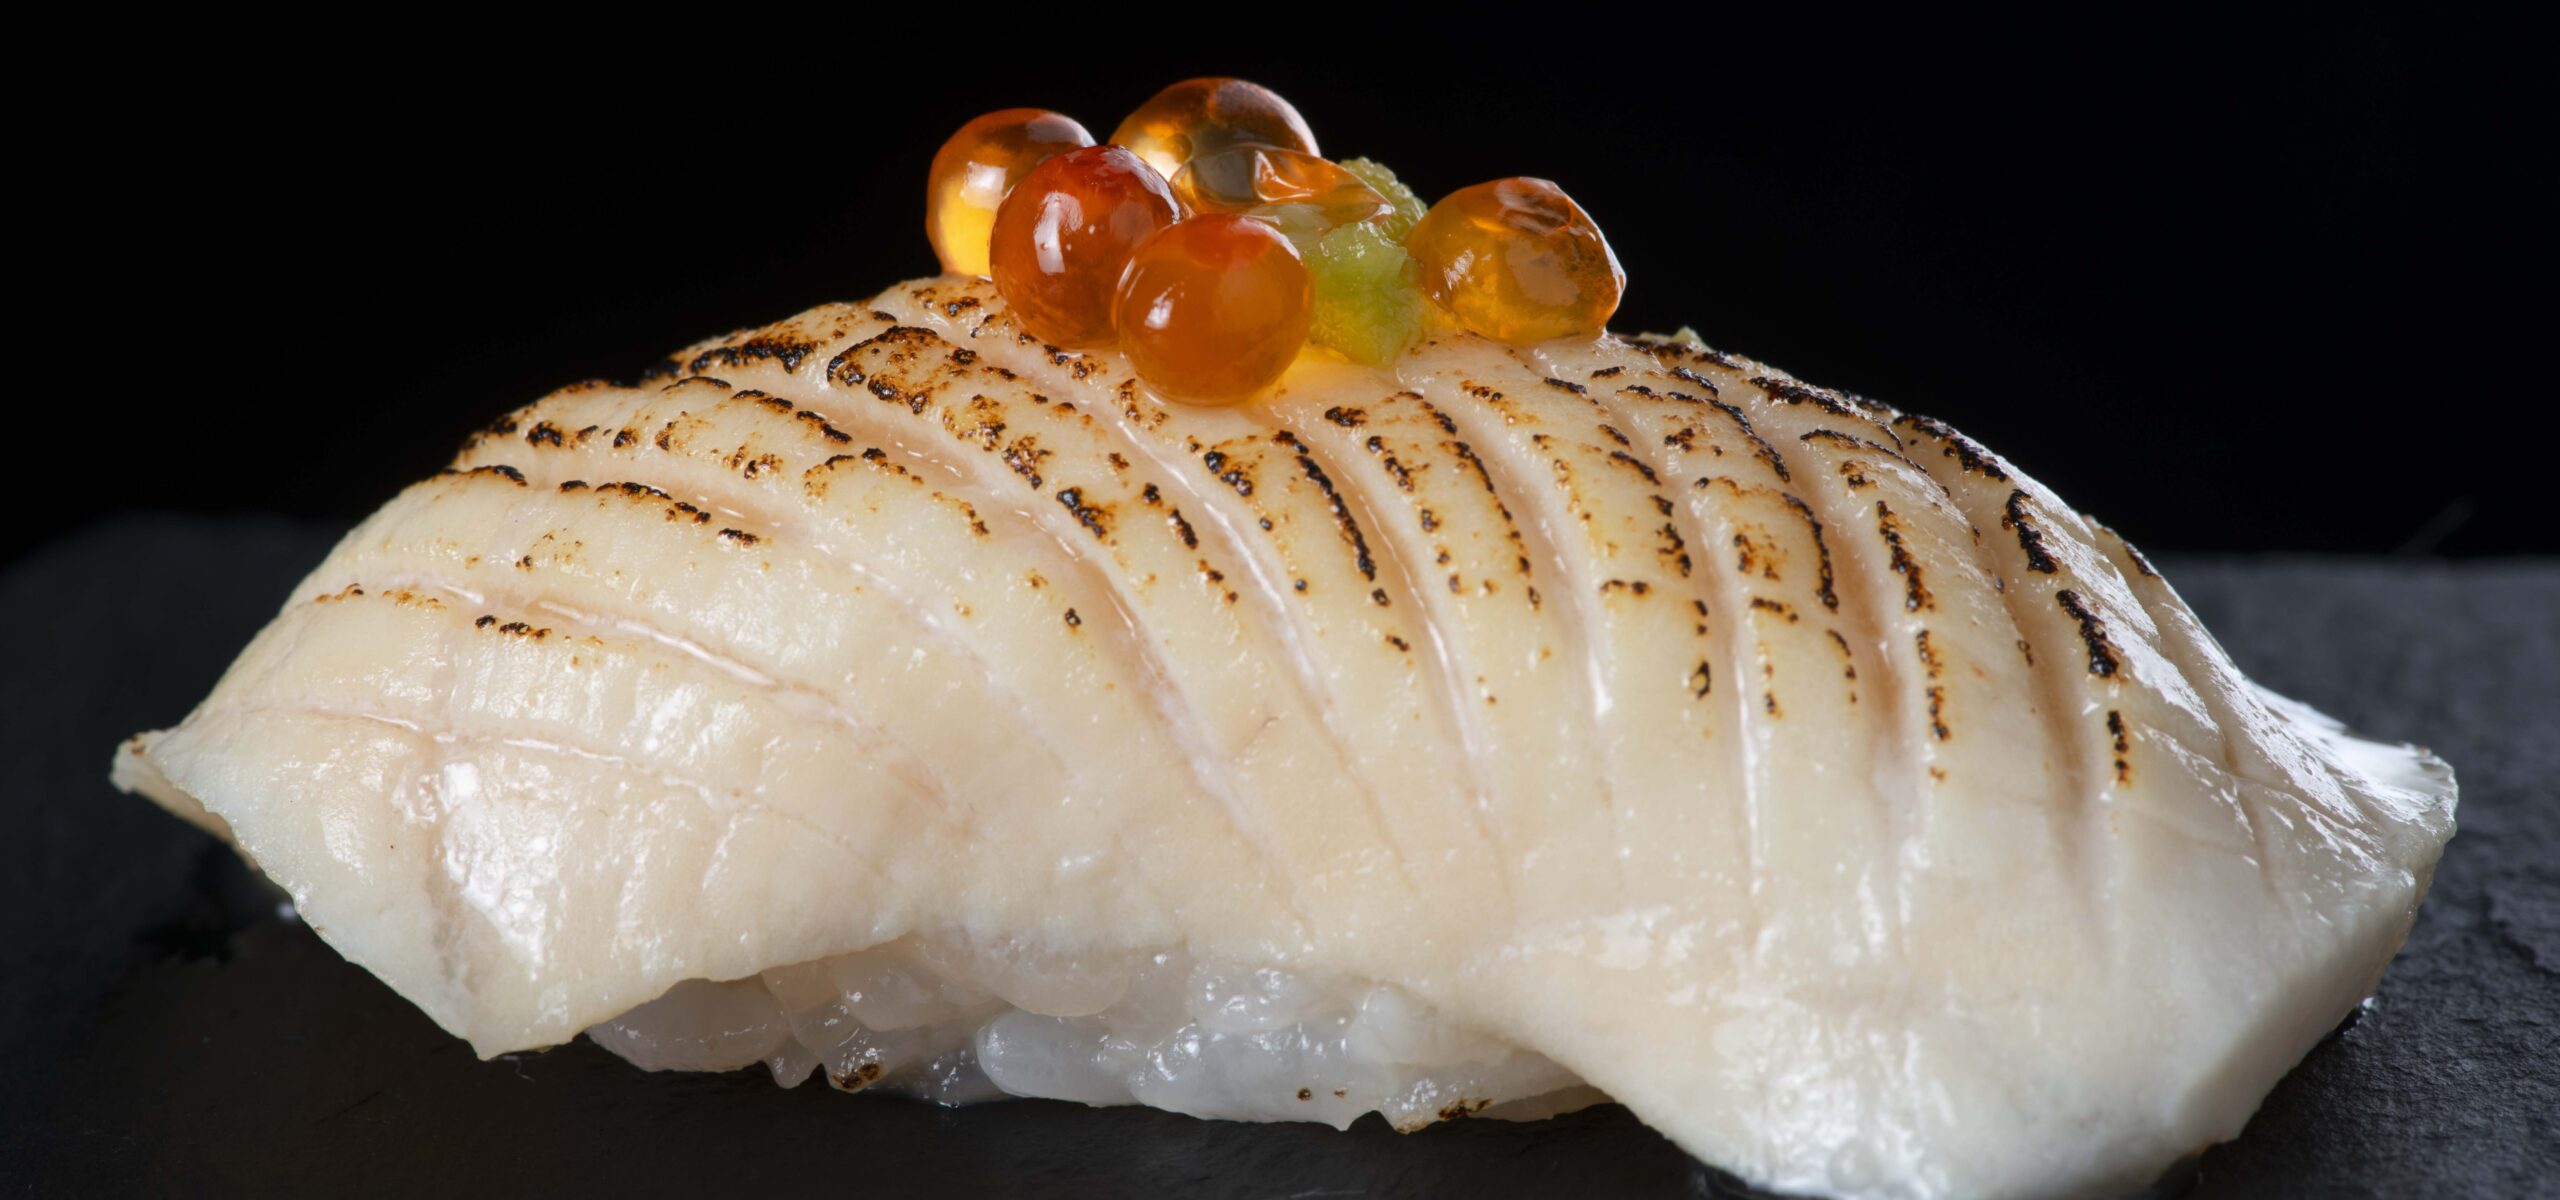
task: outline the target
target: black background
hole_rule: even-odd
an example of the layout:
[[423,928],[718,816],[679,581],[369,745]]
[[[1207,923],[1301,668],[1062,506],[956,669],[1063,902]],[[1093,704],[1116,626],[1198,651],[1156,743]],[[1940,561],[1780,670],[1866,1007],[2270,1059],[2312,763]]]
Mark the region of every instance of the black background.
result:
[[[1290,10],[952,10],[938,27],[889,30],[870,9],[745,28],[683,26],[641,45],[588,29],[563,42],[474,30],[468,52],[412,30],[323,53],[265,47],[125,52],[20,124],[21,192],[48,210],[22,248],[43,265],[32,380],[69,388],[36,408],[38,455],[98,478],[41,519],[7,524],[11,552],[114,509],[264,510],[350,521],[429,470],[487,418],[578,378],[624,378],[684,343],[933,270],[920,219],[925,165],[949,129],[993,107],[1034,104],[1075,114],[1100,136],[1160,85],[1197,73],[1242,73],[1290,96],[1332,155],[1378,157],[1431,197],[1502,174],[1554,177],[1603,223],[1631,277],[1621,329],[1696,328],[1713,344],[1952,422],[2153,549],[2484,555],[2554,548],[2530,502],[2546,381],[2527,359],[2548,338],[2550,129],[2524,94],[2539,68],[2490,61],[2522,34],[2369,7],[2172,21],[2123,14],[1930,16],[1884,27],[1846,16],[1648,18],[1613,9],[1516,20],[1482,9],[1395,31],[1366,14],[1317,6]],[[1133,40],[1194,22],[1203,34],[1183,50]]]
[[[1698,1167],[1620,1112],[1510,1129],[1472,1122],[1407,1139],[1018,1103],[949,1111],[773,1087],[750,1074],[644,1079],[587,1045],[487,1065],[274,909],[230,853],[102,782],[109,745],[182,714],[342,526],[436,466],[486,418],[576,378],[629,376],[670,348],[932,269],[919,224],[924,165],[947,130],[985,109],[1027,103],[1071,111],[1100,134],[1160,85],[1196,73],[1242,73],[1289,94],[1333,154],[1379,157],[1430,196],[1501,174],[1552,176],[1599,217],[1630,272],[1622,329],[1697,328],[1714,344],[1954,422],[2152,550],[2494,556],[2554,549],[2540,518],[2554,206],[2544,45],[2520,30],[2390,10],[1908,17],[1711,13],[1678,23],[1614,8],[1455,16],[1409,31],[1343,7],[922,12],[932,29],[888,28],[876,6],[784,19],[742,12],[539,35],[518,25],[277,29],[159,17],[18,45],[10,136],[16,331],[8,425],[20,483],[1,549],[0,623],[0,1194],[700,1194],[726,1189],[1242,1195],[1329,1188],[1390,1194],[1712,1193]],[[2464,771],[2463,829],[2375,1006],[2287,1077],[2243,1138],[2206,1158],[2199,1195],[2515,1195],[2550,1186],[2560,911],[2548,718],[2560,654],[2547,569],[2171,562],[2168,569],[2255,676],[2379,734],[2431,743]],[[1134,40],[1139,23],[1200,30],[1182,50]]]

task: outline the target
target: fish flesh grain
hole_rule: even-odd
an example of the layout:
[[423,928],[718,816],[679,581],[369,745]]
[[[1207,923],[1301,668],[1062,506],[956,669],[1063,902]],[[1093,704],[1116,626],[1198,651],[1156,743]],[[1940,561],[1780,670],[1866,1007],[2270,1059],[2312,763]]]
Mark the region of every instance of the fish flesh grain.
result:
[[235,844],[332,944],[487,1056],[589,1037],[652,1070],[741,1067],[959,1102],[1021,1094],[1251,1120],[1532,1116],[1612,1098],[1707,1163],[1766,1190],[1853,1198],[2124,1194],[2241,1126],[2275,1082],[2368,994],[2403,938],[2454,821],[2452,772],[2426,752],[2370,742],[2247,681],[2143,556],[1998,456],[1943,425],[1679,338],[1605,336],[1514,349],[1462,334],[1429,339],[1384,369],[1303,360],[1268,401],[1230,409],[1161,404],[1112,352],[1064,353],[1021,332],[986,282],[945,276],[689,348],[634,385],[577,384],[503,418],[345,537],[187,719],[122,747],[113,778]]

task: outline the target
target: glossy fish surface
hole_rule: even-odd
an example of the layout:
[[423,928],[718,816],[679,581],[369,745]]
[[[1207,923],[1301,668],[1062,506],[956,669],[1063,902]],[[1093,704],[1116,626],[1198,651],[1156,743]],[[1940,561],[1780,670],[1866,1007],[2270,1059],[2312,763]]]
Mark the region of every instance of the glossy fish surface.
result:
[[2452,772],[2425,752],[2365,741],[2247,681],[2143,556],[1994,453],[1941,424],[1683,340],[1610,336],[1518,348],[1447,334],[1380,369],[1302,360],[1267,402],[1220,410],[1159,403],[1111,352],[1063,353],[1019,332],[986,282],[946,276],[688,348],[636,385],[575,385],[508,415],[345,537],[192,715],[119,751],[116,779],[227,838],[290,894],[312,927],[486,1056],[596,1034],[646,1066],[822,1069],[842,1087],[894,1079],[945,1101],[1014,1093],[1341,1124],[1375,1107],[1402,1124],[1606,1093],[1701,1158],[1762,1188],[1842,1197],[2110,1194],[2239,1129],[2274,1082],[2367,994],[2404,936],[2454,820]]

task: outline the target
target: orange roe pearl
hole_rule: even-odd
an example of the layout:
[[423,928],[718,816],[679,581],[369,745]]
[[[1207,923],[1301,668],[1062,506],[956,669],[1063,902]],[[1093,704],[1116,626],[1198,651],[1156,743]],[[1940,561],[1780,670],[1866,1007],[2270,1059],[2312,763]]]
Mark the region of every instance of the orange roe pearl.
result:
[[1297,111],[1273,91],[1240,79],[1215,77],[1191,79],[1164,89],[1128,116],[1113,133],[1109,142],[1128,148],[1168,178],[1194,157],[1235,144],[1265,145],[1315,156],[1318,152],[1313,134]]
[[1307,205],[1320,214],[1327,228],[1369,219],[1392,212],[1392,204],[1374,188],[1339,165],[1309,153],[1258,145],[1235,145],[1196,155],[1169,180],[1174,196],[1190,212],[1239,213],[1274,204]]
[[1591,337],[1603,330],[1623,295],[1625,276],[1599,228],[1558,186],[1546,180],[1516,177],[1474,185],[1443,198],[1415,226],[1407,241],[1426,293],[1472,331],[1514,345],[1567,336]]
[[1122,350],[1146,385],[1169,398],[1197,404],[1231,404],[1261,393],[1281,377],[1306,341],[1314,298],[1309,274],[1291,243],[1264,222],[1240,216],[1213,214],[1189,218],[1158,232],[1136,247],[1118,289],[1116,307]]
[[991,272],[997,288],[1025,329],[1047,342],[1062,347],[1097,346],[1112,341],[1113,294],[1133,248],[1150,235],[1174,223],[1179,214],[1164,180],[1135,155],[1120,147],[1106,145],[1070,150],[1039,163],[1017,184],[998,209],[990,241]]
[[1089,132],[1073,119],[1050,110],[1014,108],[987,113],[966,123],[945,142],[932,161],[928,181],[926,224],[927,234],[945,273],[984,276],[989,270],[988,244],[995,214],[1006,193],[1038,163],[1058,153],[1095,144]]

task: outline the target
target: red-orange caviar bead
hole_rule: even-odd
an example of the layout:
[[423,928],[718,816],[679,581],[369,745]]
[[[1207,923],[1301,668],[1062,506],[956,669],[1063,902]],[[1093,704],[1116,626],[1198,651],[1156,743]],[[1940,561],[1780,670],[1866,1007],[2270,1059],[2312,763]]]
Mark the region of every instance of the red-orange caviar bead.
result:
[[1063,114],[1035,108],[1011,108],[988,113],[966,123],[945,142],[933,159],[928,178],[926,230],[944,272],[985,276],[989,269],[988,243],[996,212],[1007,192],[1038,163],[1061,152],[1095,144],[1086,128]]
[[1545,180],[1515,177],[1474,185],[1445,197],[1424,216],[1406,240],[1426,293],[1471,330],[1506,343],[1522,344],[1565,336],[1593,336],[1603,330],[1623,295],[1625,276],[1596,223],[1557,186]]
[[1312,132],[1297,111],[1273,91],[1241,79],[1214,77],[1188,80],[1164,89],[1128,116],[1113,133],[1109,142],[1128,148],[1168,178],[1196,156],[1237,144],[1265,145],[1312,155],[1319,153]]
[[1062,348],[1102,345],[1112,341],[1113,294],[1133,248],[1148,236],[1174,223],[1179,213],[1163,178],[1128,150],[1107,144],[1068,151],[1038,164],[1017,184],[999,208],[990,239],[991,273],[998,289],[1026,331]]
[[1187,218],[1149,237],[1133,252],[1118,289],[1116,305],[1122,350],[1146,385],[1169,398],[1197,404],[1231,404],[1261,393],[1281,377],[1306,341],[1313,305],[1311,278],[1291,243],[1265,223],[1238,215],[1212,214]]

